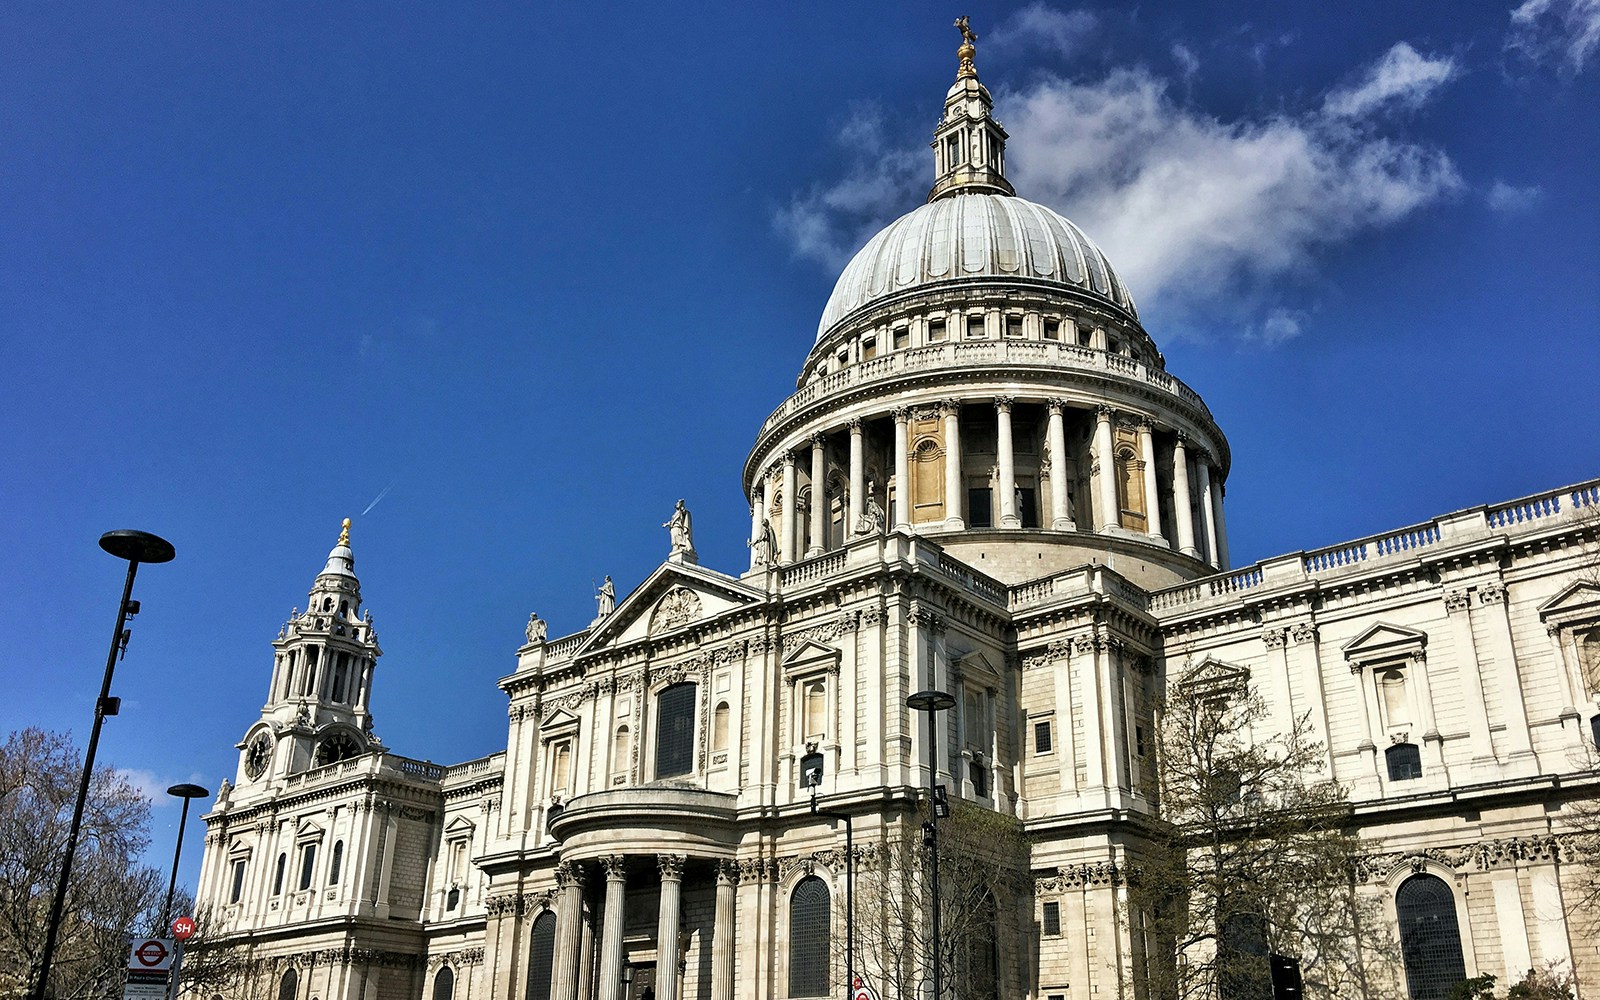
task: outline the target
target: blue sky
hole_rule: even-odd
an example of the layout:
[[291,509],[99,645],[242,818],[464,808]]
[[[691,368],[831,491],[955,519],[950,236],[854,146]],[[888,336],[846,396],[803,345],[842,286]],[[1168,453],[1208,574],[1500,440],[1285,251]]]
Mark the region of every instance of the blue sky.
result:
[[[509,671],[530,609],[565,635],[593,616],[591,581],[611,573],[623,595],[667,555],[664,521],[680,495],[694,511],[702,562],[732,572],[748,564],[739,471],[758,425],[792,388],[839,266],[880,225],[919,204],[931,179],[927,138],[955,69],[953,15],[968,12],[980,36],[978,66],[1012,135],[1009,166],[1019,192],[1080,222],[1119,267],[1172,371],[1203,394],[1230,440],[1229,534],[1236,563],[1319,546],[1588,478],[1600,471],[1600,413],[1594,404],[1600,195],[1600,0],[1457,4],[986,6],[936,12],[926,4],[518,5],[13,4],[0,24],[0,521],[7,557],[0,565],[0,729],[39,725],[86,735],[123,568],[95,545],[103,530],[136,526],[172,540],[178,560],[140,572],[143,609],[115,686],[125,710],[107,725],[101,755],[156,788],[191,778],[214,789],[265,695],[273,636],[305,594],[345,516],[384,649],[373,696],[378,732],[398,753],[453,762],[504,748],[504,700],[493,681]],[[178,812],[158,795],[155,860],[169,851]],[[191,882],[201,840],[192,826],[184,869]]]

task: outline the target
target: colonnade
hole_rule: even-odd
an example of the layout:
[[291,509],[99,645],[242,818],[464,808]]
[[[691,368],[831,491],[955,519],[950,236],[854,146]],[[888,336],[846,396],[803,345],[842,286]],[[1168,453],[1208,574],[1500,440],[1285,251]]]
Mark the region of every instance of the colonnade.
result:
[[[1042,401],[1047,411],[1046,454],[1052,471],[1048,525],[1054,531],[1125,531],[1120,514],[1114,424],[1131,425],[1138,438],[1138,459],[1143,465],[1144,536],[1222,569],[1229,568],[1221,483],[1212,475],[1213,460],[1180,431],[1171,436],[1173,539],[1164,532],[1160,489],[1157,482],[1155,427],[1149,418],[1098,406],[1091,441],[1094,525],[1080,526],[1075,520],[1066,486],[1068,463],[1065,417],[1071,407],[1066,399],[1052,398]],[[780,454],[775,477],[771,467],[758,478],[751,495],[752,539],[761,539],[769,518],[767,485],[777,477],[783,501],[772,557],[779,565],[821,554],[826,548],[831,501],[827,473],[827,434],[817,431],[806,446]],[[944,517],[940,530],[963,530],[969,526],[965,514],[960,413],[976,401],[951,399],[936,404],[944,446]],[[993,407],[996,425],[996,526],[1001,529],[1020,529],[1013,420],[1014,397],[997,395],[986,401]],[[893,503],[885,527],[896,531],[915,532],[910,484],[912,407],[893,409]],[[849,420],[849,472],[844,537],[859,535],[867,486],[863,419]],[[802,522],[797,498],[802,462],[809,466],[810,490],[809,523]],[[752,569],[761,564],[761,549],[753,546]]]
[[[609,854],[596,860],[604,881],[601,900],[602,914],[598,945],[599,955],[592,982],[588,973],[595,943],[592,930],[586,928],[583,917],[586,889],[593,871],[582,862],[566,860],[557,866],[556,924],[550,1000],[624,1000],[622,975],[627,956],[624,944],[628,857]],[[678,971],[685,959],[681,929],[682,893],[686,856],[681,854],[653,855],[660,878],[658,917],[655,942],[656,1000],[680,1000]],[[733,1000],[737,870],[733,860],[715,861],[716,886],[711,963],[711,1000]]]

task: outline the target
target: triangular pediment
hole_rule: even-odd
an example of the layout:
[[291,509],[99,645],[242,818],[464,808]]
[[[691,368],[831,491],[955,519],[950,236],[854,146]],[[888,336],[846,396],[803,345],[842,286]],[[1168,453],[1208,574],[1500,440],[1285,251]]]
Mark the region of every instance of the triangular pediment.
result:
[[755,604],[765,599],[765,593],[754,589],[732,577],[693,564],[668,562],[662,565],[618,604],[615,610],[596,625],[578,651],[579,656],[592,650],[625,644],[691,627],[699,622]]
[[553,733],[558,733],[564,729],[575,729],[579,723],[578,717],[563,707],[550,711],[550,714],[540,722],[540,732],[547,736]]
[[1427,645],[1428,637],[1426,633],[1385,622],[1379,622],[1369,627],[1341,648],[1347,661],[1364,661],[1407,652],[1419,651]]
[[795,675],[824,670],[838,663],[842,655],[839,649],[809,639],[802,642],[791,652],[783,658],[782,667],[785,676],[791,677]]
[[322,837],[324,833],[323,827],[313,821],[308,821],[300,825],[296,831],[295,836],[297,840],[318,839]]
[[996,688],[1001,686],[1002,674],[994,662],[982,650],[967,653],[955,659],[954,665],[962,680],[966,682],[983,682],[987,687]]
[[1569,584],[1548,601],[1538,607],[1538,611],[1541,621],[1550,620],[1561,622],[1600,617],[1600,583],[1581,579]]
[[1181,689],[1200,691],[1230,690],[1247,686],[1250,678],[1250,668],[1209,656],[1182,674],[1177,683]]
[[457,816],[445,826],[445,839],[454,839],[472,836],[476,826],[469,820],[462,816]]

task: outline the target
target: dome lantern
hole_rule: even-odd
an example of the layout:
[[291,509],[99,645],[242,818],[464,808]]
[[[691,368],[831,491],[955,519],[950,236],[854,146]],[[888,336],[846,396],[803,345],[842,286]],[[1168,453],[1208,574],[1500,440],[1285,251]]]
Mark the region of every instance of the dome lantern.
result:
[[979,80],[974,61],[976,36],[964,15],[954,23],[962,31],[963,41],[958,51],[959,65],[956,82],[947,93],[944,115],[935,130],[933,141],[936,180],[928,197],[929,202],[957,194],[970,193],[1013,195],[1015,191],[1004,176],[1004,152],[1007,133],[1001,124],[992,117],[992,98]]

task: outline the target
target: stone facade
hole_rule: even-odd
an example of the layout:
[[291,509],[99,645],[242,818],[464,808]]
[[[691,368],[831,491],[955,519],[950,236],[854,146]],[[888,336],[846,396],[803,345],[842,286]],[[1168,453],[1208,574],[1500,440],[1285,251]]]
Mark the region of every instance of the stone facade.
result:
[[[1392,901],[1408,879],[1436,875],[1456,900],[1463,971],[1511,978],[1547,961],[1576,966],[1589,993],[1596,946],[1568,917],[1574,851],[1563,810],[1596,787],[1590,752],[1600,700],[1599,482],[1473,509],[1339,546],[1230,569],[1223,506],[1228,444],[1199,396],[1170,374],[1106,259],[1069,221],[1013,196],[1003,174],[1005,132],[992,120],[968,42],[939,127],[933,199],[868,244],[842,275],[794,392],[760,428],[742,479],[751,508],[751,566],[734,574],[698,566],[686,524],[660,568],[583,630],[550,640],[536,620],[501,687],[508,699],[506,751],[448,768],[400,757],[376,741],[366,709],[379,650],[345,535],[277,641],[267,706],[241,742],[239,774],[210,811],[199,899],[215,933],[264,958],[280,1000],[642,1000],[795,998],[796,970],[821,940],[830,994],[842,989],[846,844],[840,823],[812,814],[799,763],[809,751],[824,759],[818,802],[851,817],[858,862],[916,816],[926,786],[1020,821],[1031,846],[1031,883],[996,922],[992,995],[1007,999],[1145,995],[1125,905],[1130,856],[1153,817],[1154,732],[1166,684],[1199,669],[1242,679],[1267,699],[1282,726],[1305,714],[1326,747],[1325,772],[1350,790],[1360,831],[1381,848],[1367,860],[1367,891]],[[935,742],[906,697],[930,689],[953,695]],[[827,899],[821,925],[798,917],[801,896]],[[1403,989],[1402,971],[1373,969]]]

